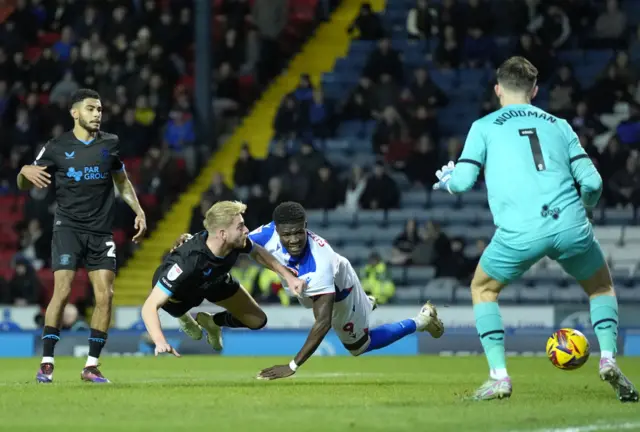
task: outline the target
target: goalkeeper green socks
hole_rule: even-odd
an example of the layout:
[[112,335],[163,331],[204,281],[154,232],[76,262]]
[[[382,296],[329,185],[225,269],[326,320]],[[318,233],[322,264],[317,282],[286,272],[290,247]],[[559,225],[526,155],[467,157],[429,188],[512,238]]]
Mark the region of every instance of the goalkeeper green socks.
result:
[[504,329],[498,303],[496,302],[487,302],[474,305],[474,311],[476,326],[490,369],[490,374],[493,379],[507,378],[504,339]]
[[590,305],[591,321],[599,343],[601,354],[603,358],[614,358],[617,350],[618,316],[618,305],[616,296],[601,295],[590,299]]

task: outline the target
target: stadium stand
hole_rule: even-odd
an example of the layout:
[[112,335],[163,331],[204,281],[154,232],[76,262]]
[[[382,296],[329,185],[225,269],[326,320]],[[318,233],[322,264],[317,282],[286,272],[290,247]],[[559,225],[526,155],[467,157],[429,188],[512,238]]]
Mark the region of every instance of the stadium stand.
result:
[[[55,85],[61,94],[72,85],[61,68],[55,82],[43,81],[39,70],[65,61],[74,73],[87,70],[85,84],[104,88],[110,105],[105,129],[130,126],[120,134],[135,143],[146,132],[149,144],[126,160],[148,208],[156,207],[157,228],[136,252],[118,277],[117,304],[139,304],[148,290],[148,280],[171,240],[189,228],[199,228],[201,207],[223,197],[245,199],[250,206],[247,218],[252,228],[267,220],[273,207],[286,198],[302,201],[309,210],[309,223],[365,273],[396,286],[390,302],[418,302],[428,298],[449,302],[468,302],[468,280],[494,230],[483,185],[460,197],[428,193],[436,167],[459,155],[470,123],[497,107],[492,91],[494,66],[511,54],[525,55],[541,69],[540,94],[534,103],[569,120],[603,176],[607,188],[596,217],[598,236],[609,256],[622,302],[640,302],[640,270],[637,265],[640,246],[636,209],[640,203],[640,178],[637,173],[640,115],[639,63],[640,59],[640,11],[638,2],[590,1],[403,0],[341,3],[278,77],[277,69],[308,35],[328,2],[313,0],[285,0],[287,19],[283,22],[262,21],[261,1],[215,0],[214,29],[218,61],[215,77],[219,93],[214,105],[221,115],[247,115],[214,157],[199,171],[194,161],[205,160],[209,152],[194,155],[171,147],[171,127],[189,120],[181,111],[188,111],[193,51],[186,39],[166,37],[187,30],[190,13],[181,2],[142,2],[143,10],[131,6],[122,17],[111,8],[128,1],[85,3],[76,11],[51,15],[44,2],[19,1],[1,30],[4,83],[0,80],[0,106],[11,115],[3,115],[3,130],[12,146],[3,148],[1,270],[6,279],[13,276],[16,250],[24,249],[45,259],[40,232],[48,224],[24,224],[17,235],[12,227],[29,211],[46,206],[46,198],[17,196],[11,188],[16,168],[32,157],[35,147],[66,122],[63,104],[50,103]],[[582,298],[554,263],[543,261],[503,296],[504,301],[543,303],[569,301]],[[154,43],[175,54],[168,63],[157,49],[147,68],[137,63],[139,75],[127,81],[124,94],[110,81],[129,68],[124,41],[136,41],[136,49],[153,51]],[[122,21],[122,29],[135,29],[136,34],[97,36],[89,30],[107,17]],[[37,139],[26,124],[34,121],[33,107],[43,115]],[[130,220],[119,220],[118,243],[127,243]],[[247,110],[256,82],[267,87],[251,110]],[[378,252],[386,265],[372,273],[372,252]],[[85,60],[83,55],[99,56],[104,52],[112,65],[100,68],[100,59]],[[189,175],[156,172],[158,166],[186,171]],[[155,183],[174,179],[167,191],[153,188]],[[183,22],[164,35],[162,28],[175,20]],[[82,36],[70,44],[67,26]],[[75,25],[63,22],[65,16],[83,17]],[[50,272],[44,267],[38,273],[47,285]],[[44,20],[38,26],[28,22],[32,15]],[[152,91],[155,84],[164,91],[164,99]],[[164,107],[161,113],[149,108],[150,103]],[[263,300],[283,301],[274,294]],[[49,23],[46,16],[63,17]],[[21,76],[37,77],[25,83]]]
[[[321,84],[312,89],[303,76],[298,87],[284,98],[274,119],[275,132],[269,157],[262,161],[262,173],[286,172],[282,182],[266,179],[259,188],[246,182],[236,192],[243,195],[251,188],[251,199],[268,209],[282,199],[298,199],[311,209],[308,223],[354,263],[367,269],[369,256],[378,251],[391,267],[388,274],[397,287],[393,301],[417,303],[429,299],[469,303],[468,282],[481,253],[495,230],[482,183],[473,191],[461,196],[429,193],[435,170],[450,159],[457,159],[470,123],[498,106],[492,91],[494,66],[512,54],[527,55],[541,70],[540,94],[533,103],[569,120],[604,177],[606,190],[595,218],[598,238],[607,253],[622,302],[640,302],[640,278],[637,216],[639,181],[637,166],[640,120],[638,74],[640,63],[640,3],[628,2],[570,2],[396,0],[387,3],[384,12],[372,15],[366,4],[352,27],[363,30],[350,44],[348,54],[336,60],[333,70],[322,75]],[[501,297],[506,302],[547,303],[586,301],[583,292],[553,261],[541,261]],[[491,17],[510,16],[502,21]]]
[[[15,178],[21,166],[32,161],[42,144],[71,127],[67,104],[72,91],[82,87],[96,88],[101,95],[104,109],[102,130],[119,134],[125,166],[136,187],[151,229],[200,170],[200,163],[214,151],[215,143],[202,142],[195,137],[191,101],[194,86],[192,2],[186,1],[55,1],[47,2],[18,0],[4,3],[0,13],[0,105],[2,146],[0,153],[0,260],[0,304],[47,303],[51,294],[53,276],[49,268],[53,202],[52,190],[35,190],[23,195],[16,190]],[[220,125],[234,124],[233,118],[244,113],[257,94],[256,78],[266,67],[268,73],[276,73],[312,30],[316,1],[295,1],[282,23],[281,36],[269,58],[273,63],[265,65],[259,51],[266,43],[269,16],[253,7],[255,1],[217,0],[213,8],[213,44],[218,65],[212,76],[218,90],[214,106]],[[131,241],[133,216],[125,203],[118,200],[115,240],[118,247],[118,266],[124,266],[135,250]],[[80,271],[73,288],[71,302],[85,307],[92,303],[86,272]]]

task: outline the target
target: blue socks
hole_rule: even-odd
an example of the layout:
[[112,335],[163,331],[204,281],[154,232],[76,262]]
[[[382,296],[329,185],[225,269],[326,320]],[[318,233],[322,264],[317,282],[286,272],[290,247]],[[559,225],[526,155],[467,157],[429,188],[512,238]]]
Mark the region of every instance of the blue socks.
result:
[[477,330],[491,371],[492,377],[499,378],[506,376],[506,367],[504,337],[504,329],[498,303],[496,302],[487,302],[474,305],[474,312]]
[[611,358],[615,356],[617,349],[618,317],[618,305],[616,296],[600,295],[590,300],[590,305],[591,321],[598,340],[602,356]]
[[414,333],[416,330],[416,322],[412,319],[406,319],[399,322],[387,324],[372,329],[369,333],[370,339],[370,343],[365,352],[369,352],[375,350],[385,347],[410,334]]

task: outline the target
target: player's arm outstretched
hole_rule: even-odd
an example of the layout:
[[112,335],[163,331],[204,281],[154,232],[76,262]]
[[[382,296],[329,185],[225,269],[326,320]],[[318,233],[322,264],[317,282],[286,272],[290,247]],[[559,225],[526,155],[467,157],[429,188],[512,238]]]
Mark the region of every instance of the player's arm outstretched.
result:
[[127,175],[123,165],[120,170],[113,173],[113,180],[122,198],[129,206],[133,210],[136,215],[134,227],[137,231],[136,235],[132,239],[133,243],[138,243],[143,237],[147,229],[146,216],[139,202],[135,189]]
[[263,379],[270,380],[288,377],[294,374],[299,367],[310,358],[320,345],[331,328],[334,302],[335,302],[335,293],[328,293],[312,297],[313,303],[313,311],[316,320],[302,348],[291,362],[287,365],[278,365],[264,369],[258,374],[258,379]]
[[436,176],[439,181],[433,185],[433,190],[445,190],[452,194],[462,193],[471,189],[474,185],[477,179],[481,169],[485,162],[486,150],[486,145],[481,127],[478,123],[474,123],[469,132],[461,155],[456,165],[452,160],[436,172]]
[[180,355],[167,341],[162,330],[160,321],[158,311],[169,300],[170,296],[167,292],[160,287],[156,285],[143,305],[141,313],[143,321],[151,338],[155,345],[155,355],[163,353],[170,353],[180,358]]
[[286,283],[292,293],[297,296],[301,296],[306,286],[306,281],[299,279],[287,268],[278,262],[278,260],[263,247],[253,242],[253,246],[250,255],[257,263],[278,274]]

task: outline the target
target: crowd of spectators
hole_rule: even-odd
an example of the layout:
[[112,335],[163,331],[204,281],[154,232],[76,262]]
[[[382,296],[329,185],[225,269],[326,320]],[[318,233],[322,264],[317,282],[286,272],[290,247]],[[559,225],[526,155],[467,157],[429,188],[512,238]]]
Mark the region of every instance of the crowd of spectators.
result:
[[[326,100],[320,86],[313,86],[308,76],[302,74],[298,87],[283,99],[274,119],[274,141],[267,159],[256,161],[245,148],[235,167],[235,190],[224,190],[224,196],[245,199],[249,204],[248,225],[252,228],[269,219],[271,210],[282,199],[295,199],[310,209],[392,209],[400,207],[400,190],[391,173],[403,171],[413,186],[429,193],[435,170],[450,160],[456,160],[462,151],[464,136],[448,135],[439,124],[438,112],[450,103],[450,97],[430,77],[431,68],[442,70],[463,68],[494,69],[504,58],[496,57],[496,39],[511,37],[514,43],[508,55],[524,55],[540,69],[540,85],[548,89],[548,111],[568,120],[603,176],[606,187],[601,206],[640,206],[640,172],[637,167],[640,144],[640,65],[631,61],[630,53],[640,48],[640,29],[631,26],[616,0],[607,0],[603,6],[589,1],[506,0],[492,3],[481,0],[417,0],[406,19],[406,39],[437,41],[437,48],[425,54],[425,65],[410,71],[399,52],[392,47],[391,33],[367,2],[347,31],[361,40],[377,41],[377,48],[371,53],[355,91],[341,99]],[[434,265],[438,276],[449,276],[468,281],[489,239],[478,240],[474,245],[465,244],[462,238],[449,238],[437,224],[430,222],[422,226],[413,219],[395,241],[390,265]],[[323,154],[323,140],[334,137],[340,123],[349,120],[376,121],[371,145],[379,160],[371,167],[354,166],[346,170],[330,164]],[[615,49],[615,58],[604,66],[593,87],[582,88],[570,63],[560,60],[567,49]],[[478,111],[486,114],[500,108],[490,83]],[[608,117],[629,113],[620,124],[608,122]],[[210,195],[213,200],[217,196],[215,179]],[[201,210],[194,210],[194,221]]]
[[[198,139],[192,106],[194,79],[194,7],[192,1],[122,0],[103,1],[93,0],[17,0],[13,10],[0,25],[0,156],[0,197],[16,197],[8,211],[21,215],[0,225],[0,232],[11,238],[0,249],[4,261],[0,267],[0,304],[45,303],[42,276],[50,273],[51,235],[55,205],[53,188],[31,190],[26,196],[17,192],[15,178],[22,165],[31,163],[43,144],[73,127],[67,104],[74,90],[85,87],[97,89],[104,108],[101,130],[119,135],[122,157],[145,208],[151,229],[195,175],[215,148],[217,142]],[[212,107],[222,133],[226,133],[257,95],[254,83],[267,81],[280,70],[288,53],[279,46],[288,18],[287,0],[223,0],[215,2],[212,51],[216,64],[211,76],[215,96]],[[131,255],[133,246],[130,241],[134,217],[122,200],[117,200],[116,225],[119,266]]]

